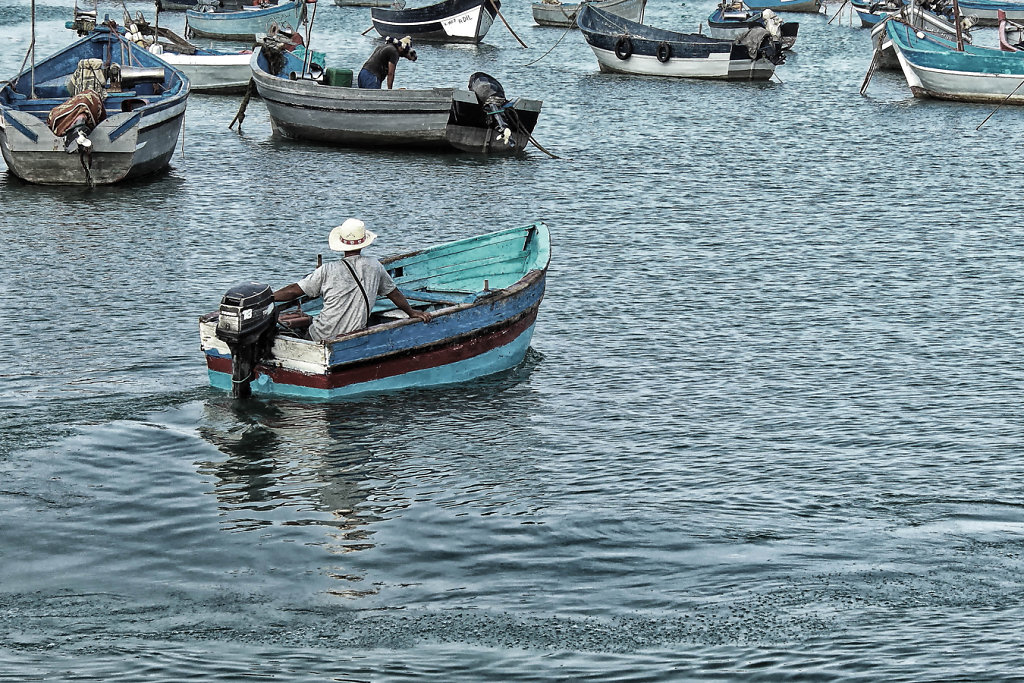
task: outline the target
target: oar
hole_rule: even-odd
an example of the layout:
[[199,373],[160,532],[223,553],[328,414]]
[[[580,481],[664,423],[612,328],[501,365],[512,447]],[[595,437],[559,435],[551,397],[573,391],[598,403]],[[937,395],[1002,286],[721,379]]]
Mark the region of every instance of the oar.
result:
[[860,95],[864,95],[875,70],[876,70],[881,54],[881,47],[875,49],[871,61],[860,90]]
[[371,25],[371,26],[360,34],[363,36],[364,36],[372,30],[374,29],[374,26]]
[[976,131],[980,129],[996,112],[999,108],[1015,94],[1024,84],[1024,80],[1022,80],[1010,94],[1002,101],[997,106],[979,125],[976,129]]
[[827,23],[829,26],[835,18],[840,15],[843,8],[845,7],[849,0],[843,0],[842,4],[839,7],[837,11],[833,16]]
[[245,94],[240,104],[239,109],[231,123],[229,125],[229,129],[232,129],[236,122],[238,123],[238,133],[242,134],[242,122],[244,121],[246,109],[255,88],[254,78],[250,78]]
[[493,0],[488,0],[488,1],[494,9],[497,15],[502,21],[511,33],[524,48],[529,48],[515,32],[504,17]]

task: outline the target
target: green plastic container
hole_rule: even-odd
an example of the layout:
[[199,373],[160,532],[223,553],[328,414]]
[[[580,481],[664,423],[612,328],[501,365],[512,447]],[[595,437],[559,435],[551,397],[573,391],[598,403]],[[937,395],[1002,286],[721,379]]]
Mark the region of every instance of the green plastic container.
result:
[[352,87],[353,79],[353,72],[351,69],[331,68],[326,68],[326,82],[328,86],[343,87]]

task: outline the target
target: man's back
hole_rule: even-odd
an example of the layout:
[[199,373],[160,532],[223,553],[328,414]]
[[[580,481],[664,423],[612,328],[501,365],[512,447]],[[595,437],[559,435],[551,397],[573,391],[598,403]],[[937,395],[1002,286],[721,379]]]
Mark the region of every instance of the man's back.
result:
[[[356,253],[341,260],[326,263],[298,282],[299,287],[310,297],[322,296],[324,301],[322,312],[315,317],[309,332],[313,340],[329,339],[365,327],[368,319],[368,307],[372,308],[377,297],[387,295],[395,289],[395,284],[381,264],[375,259]],[[353,270],[366,295],[365,301],[362,291],[354,278]]]

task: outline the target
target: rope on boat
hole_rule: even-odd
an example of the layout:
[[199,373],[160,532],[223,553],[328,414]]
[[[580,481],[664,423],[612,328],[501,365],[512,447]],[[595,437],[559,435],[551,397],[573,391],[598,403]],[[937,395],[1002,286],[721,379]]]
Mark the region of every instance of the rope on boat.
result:
[[1024,85],[1024,80],[1022,80],[1010,94],[1006,96],[986,118],[980,123],[976,129],[976,131],[980,129],[996,112],[1007,101]]
[[843,0],[833,17],[828,21],[826,25],[830,25],[835,18],[839,16],[843,9],[850,0]]
[[554,49],[568,33],[571,30],[576,26],[576,17],[575,13],[571,18],[570,24],[563,33],[545,53],[535,60],[523,66],[527,67],[531,66],[539,62],[551,53]]
[[232,121],[229,125],[229,129],[233,128],[236,122],[238,123],[238,133],[242,134],[242,126],[245,116],[246,109],[251,97],[255,85],[254,78],[250,78],[246,90],[245,94],[241,102],[237,113]]
[[549,151],[539,144],[532,135],[532,133],[526,133],[526,134],[529,141],[538,149],[553,159],[557,159],[561,158]]
[[10,85],[12,88],[16,88],[29,57],[32,53],[35,46],[31,44],[26,52],[21,65],[18,70],[17,75],[12,79],[3,82],[4,86]]
[[500,11],[498,7],[494,2],[494,0],[488,0],[489,4],[493,7],[497,15],[502,21],[510,32],[523,47],[528,49],[528,46],[522,40],[515,32],[511,27]]

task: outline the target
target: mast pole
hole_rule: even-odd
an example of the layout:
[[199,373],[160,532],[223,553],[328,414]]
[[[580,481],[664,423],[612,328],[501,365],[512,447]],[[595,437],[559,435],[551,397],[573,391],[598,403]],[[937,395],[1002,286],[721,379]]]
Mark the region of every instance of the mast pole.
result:
[[952,0],[956,36],[957,50],[961,52],[964,50],[964,45],[961,20],[961,15],[958,0]]
[[30,99],[35,99],[34,83],[35,83],[34,73],[35,63],[35,27],[36,23],[35,18],[35,10],[36,4],[35,0],[32,0],[31,5],[31,26],[30,47],[31,57],[30,82]]

